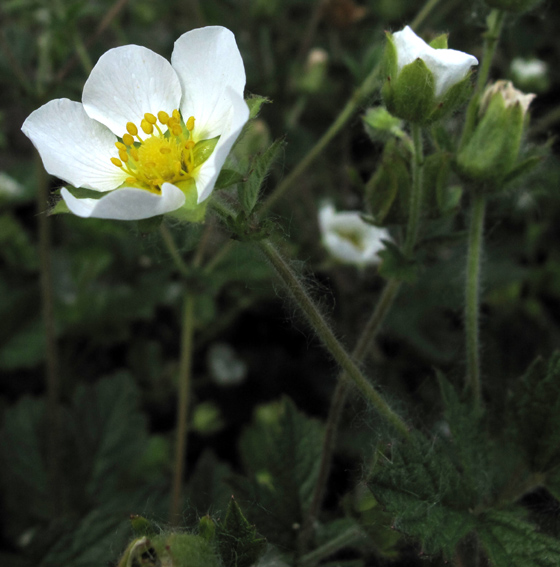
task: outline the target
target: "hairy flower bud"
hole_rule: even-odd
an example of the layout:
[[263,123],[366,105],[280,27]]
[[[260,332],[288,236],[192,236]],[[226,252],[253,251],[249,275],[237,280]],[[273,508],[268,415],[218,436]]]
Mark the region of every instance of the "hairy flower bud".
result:
[[463,146],[457,157],[457,163],[459,170],[464,177],[483,185],[490,190],[500,189],[516,165],[524,127],[526,113],[531,102],[534,98],[535,94],[525,94],[514,88],[511,82],[502,80],[490,85],[482,95],[479,112],[479,121],[471,136]]
[[386,107],[393,115],[417,124],[430,124],[459,107],[468,97],[471,88],[470,75],[470,68],[479,63],[474,56],[455,50],[447,49],[447,35],[439,36],[428,45],[410,29],[407,25],[403,30],[394,34],[387,33],[387,41],[384,58],[384,69],[385,81],[381,91]]

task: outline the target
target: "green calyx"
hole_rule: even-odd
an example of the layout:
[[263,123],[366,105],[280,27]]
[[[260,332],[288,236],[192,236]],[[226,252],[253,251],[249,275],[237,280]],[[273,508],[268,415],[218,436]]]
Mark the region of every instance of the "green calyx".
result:
[[[391,34],[387,33],[387,40],[384,54],[383,69],[385,80],[381,91],[383,99],[388,111],[393,115],[401,119],[424,126],[432,124],[457,109],[467,101],[472,90],[471,73],[450,88],[439,97],[435,97],[435,77],[423,60],[419,58],[402,68],[399,73],[397,62],[397,51]],[[430,45],[437,49],[447,49],[447,34],[434,38]]]
[[493,96],[485,112],[470,138],[460,151],[457,157],[457,164],[460,174],[467,179],[483,185],[489,190],[497,190],[501,189],[507,176],[515,167],[520,148],[524,124],[524,111],[520,103],[507,106],[502,96],[498,94]]
[[491,7],[515,13],[519,13],[527,11],[533,8],[543,0],[485,0],[486,4]]

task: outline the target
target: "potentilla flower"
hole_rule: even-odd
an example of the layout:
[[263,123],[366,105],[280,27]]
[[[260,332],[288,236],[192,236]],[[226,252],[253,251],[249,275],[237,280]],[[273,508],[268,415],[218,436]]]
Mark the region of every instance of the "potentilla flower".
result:
[[186,207],[186,197],[194,190],[199,204],[209,197],[226,158],[249,116],[249,110],[243,98],[245,79],[244,66],[232,32],[223,27],[213,26],[188,31],[176,41],[170,62],[145,47],[129,45],[112,49],[100,57],[84,86],[81,104],[64,98],[51,101],[32,113],[21,128],[38,150],[48,172],[72,185],[105,193],[100,199],[75,197],[66,187],[60,192],[70,211],[79,216],[126,220],[144,219]]
[[433,122],[455,109],[467,99],[470,87],[470,69],[479,63],[474,56],[457,50],[447,49],[447,35],[442,35],[429,44],[416,35],[410,27],[406,26],[402,31],[392,34],[388,33],[384,61],[385,82],[382,91],[383,97],[388,110],[395,116],[415,123],[426,124]]
[[341,262],[361,266],[380,263],[381,259],[378,254],[384,247],[383,240],[390,240],[389,232],[385,229],[373,226],[365,222],[361,217],[361,213],[354,211],[337,212],[331,204],[324,204],[319,211],[319,223],[323,244],[334,258]]

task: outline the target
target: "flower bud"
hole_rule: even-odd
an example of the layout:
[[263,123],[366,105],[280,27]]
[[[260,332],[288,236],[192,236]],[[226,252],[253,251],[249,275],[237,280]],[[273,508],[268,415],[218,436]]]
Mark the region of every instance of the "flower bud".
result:
[[394,34],[387,33],[387,42],[384,57],[384,66],[385,82],[382,88],[382,95],[387,109],[395,116],[411,122],[424,125],[432,123],[457,108],[467,100],[471,89],[470,72],[471,67],[479,63],[474,56],[455,50],[447,49],[447,36],[439,36],[429,45],[416,35],[408,25],[403,30]]
[[541,2],[541,0],[485,0],[485,2],[488,6],[511,12],[518,13],[524,12],[531,9]]
[[506,178],[516,165],[522,137],[526,113],[531,102],[534,98],[535,94],[525,94],[514,88],[511,82],[500,80],[486,89],[481,99],[479,110],[479,121],[470,137],[462,147],[457,157],[457,163],[460,173],[466,178],[479,184],[485,185],[487,189],[492,190],[500,189],[503,185]]

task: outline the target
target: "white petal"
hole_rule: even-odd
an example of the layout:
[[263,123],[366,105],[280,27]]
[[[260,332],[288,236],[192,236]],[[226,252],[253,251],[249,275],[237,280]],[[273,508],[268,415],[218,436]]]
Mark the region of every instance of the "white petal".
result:
[[110,193],[98,200],[86,198],[81,200],[73,196],[67,189],[63,188],[61,194],[71,212],[78,216],[86,218],[98,218],[118,220],[140,220],[164,214],[180,208],[185,203],[185,195],[180,189],[170,183],[163,183],[161,196],[147,191],[136,188],[122,188]]
[[233,145],[249,117],[249,109],[242,96],[230,89],[225,93],[229,98],[229,115],[224,120],[221,125],[222,129],[220,134],[220,138],[213,152],[206,162],[202,165],[195,179],[197,187],[198,197],[198,203],[204,201],[211,193],[220,172]]
[[460,51],[449,49],[434,49],[413,32],[413,30],[407,25],[402,31],[394,33],[393,38],[397,52],[397,66],[399,71],[406,65],[411,64],[416,58],[421,58],[432,72],[435,78],[435,96],[439,97],[449,88],[464,78],[471,67],[478,64],[478,60],[473,56]]
[[181,88],[178,77],[168,61],[159,55],[144,47],[133,45],[128,45],[109,50],[100,57],[84,86],[82,100],[85,109],[89,116],[104,124],[118,136],[122,136],[126,131],[126,122],[133,122],[139,129],[141,120],[146,112],[156,115],[161,109],[171,115],[172,110],[179,107],[181,96]]
[[192,115],[196,118],[194,135],[196,139],[208,139],[221,134],[223,121],[227,118],[231,104],[228,92],[231,89],[241,97],[245,86],[245,72],[243,62],[232,32],[220,26],[211,26],[190,31],[181,36],[176,42],[171,59],[172,64],[180,79],[183,95],[181,102],[181,111],[185,120]]
[[24,134],[30,138],[40,155],[47,172],[77,187],[82,187],[102,191],[113,190],[124,182],[126,174],[111,163],[110,158],[119,155],[115,146],[116,138],[106,127],[88,117],[81,104],[67,99],[57,99],[49,102],[33,112],[25,121],[22,127]]

